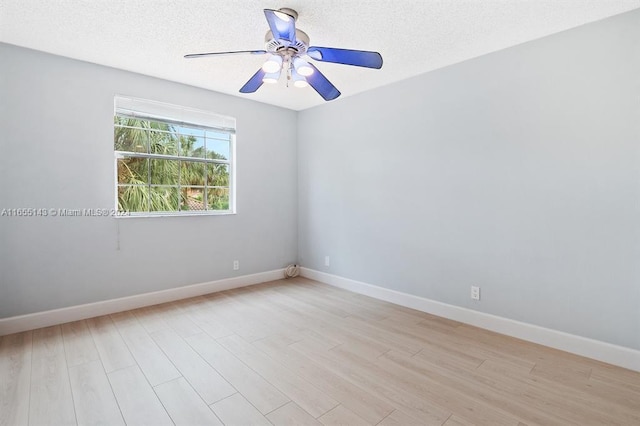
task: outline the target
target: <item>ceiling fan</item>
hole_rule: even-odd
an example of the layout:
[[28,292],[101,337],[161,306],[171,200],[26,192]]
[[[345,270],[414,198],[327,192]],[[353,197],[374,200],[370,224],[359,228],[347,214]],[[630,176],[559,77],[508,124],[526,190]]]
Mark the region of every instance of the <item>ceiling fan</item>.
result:
[[381,55],[377,52],[313,46],[309,46],[309,38],[306,33],[296,28],[295,24],[298,14],[294,9],[282,8],[278,10],[264,9],[264,13],[270,29],[265,36],[265,50],[252,50],[187,54],[184,58],[199,58],[213,56],[245,54],[258,55],[268,55],[265,63],[247,82],[240,90],[241,93],[254,93],[265,83],[277,83],[284,70],[288,82],[292,80],[295,87],[305,87],[309,84],[321,96],[327,101],[335,99],[341,95],[340,91],[307,59],[369,68],[380,69],[383,63]]

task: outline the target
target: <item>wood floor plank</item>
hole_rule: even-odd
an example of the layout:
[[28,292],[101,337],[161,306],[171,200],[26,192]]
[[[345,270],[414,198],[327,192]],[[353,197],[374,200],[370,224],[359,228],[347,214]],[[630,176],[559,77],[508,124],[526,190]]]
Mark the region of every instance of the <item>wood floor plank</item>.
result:
[[[614,388],[602,387],[593,383],[583,383],[579,380],[561,383],[549,378],[545,378],[532,374],[525,375],[520,371],[512,366],[505,368],[504,362],[495,367],[496,360],[487,360],[472,374],[466,376],[475,379],[497,381],[498,385],[493,387],[495,395],[505,389],[517,389],[518,397],[514,398],[507,394],[508,403],[517,403],[520,398],[527,401],[527,407],[538,412],[548,411],[558,418],[580,423],[591,420],[607,423],[609,418],[614,417],[625,423],[640,423],[640,406],[637,402],[640,398],[640,393],[633,394]],[[549,407],[557,407],[550,411]]]
[[[262,338],[276,334],[281,334],[294,333],[302,327],[296,322],[291,322],[269,309],[268,303],[260,296],[264,293],[258,289],[256,295],[251,291],[245,288],[233,290],[227,297],[230,301],[230,306],[237,308],[242,313],[244,317],[256,324],[258,324],[265,329]],[[248,341],[253,341],[256,339],[252,339]]]
[[155,391],[173,421],[177,426],[184,425],[205,425],[222,426],[221,422],[185,379],[183,377],[164,383],[155,387]]
[[442,348],[466,355],[478,359],[487,359],[491,358],[523,366],[532,370],[536,363],[529,359],[512,355],[507,351],[503,350],[500,345],[493,346],[483,341],[456,333],[442,331],[438,329],[426,328],[423,327],[422,333],[427,333],[433,344]]
[[[251,314],[244,305],[234,301],[228,296],[224,295],[217,297],[218,304],[215,310],[211,311],[212,317],[221,323],[248,342],[263,338],[276,332],[269,320],[263,321]],[[220,303],[220,299],[223,299],[224,303]]]
[[310,345],[305,341],[289,345],[293,349],[300,352],[314,361],[331,369],[345,379],[350,381],[356,385],[367,389],[376,396],[388,401],[397,408],[401,408],[406,413],[425,424],[440,425],[450,416],[451,412],[425,398],[417,396],[396,383],[389,383],[390,376],[380,368],[367,368],[348,361],[335,354],[335,349],[324,352],[318,351],[314,345]]
[[[406,367],[400,362],[392,362],[399,359],[410,361],[411,357],[385,355],[378,360],[377,366],[382,367],[390,376],[389,380],[398,380],[398,383],[405,383],[406,388],[430,400],[467,419],[475,421],[479,424],[492,424],[517,425],[520,419],[503,410],[499,404],[494,404],[492,400],[485,398],[483,394],[476,396],[473,392],[480,391],[479,387],[474,388],[470,385],[466,388],[461,385],[457,386],[452,385],[446,380],[438,380],[437,374],[423,374],[419,382],[413,384],[411,379],[416,376],[414,370]],[[357,357],[341,352],[344,357],[356,361]],[[469,388],[471,392],[464,392]]]
[[[300,353],[279,344],[272,339],[264,339],[253,344],[275,359],[283,360],[290,370],[298,374],[323,391],[329,396],[340,402],[344,406],[372,424],[376,424],[394,410],[393,406],[387,402],[374,396],[365,389],[357,386],[334,373],[331,368],[322,366]],[[320,342],[320,351],[323,347]]]
[[235,333],[223,324],[223,322],[215,318],[211,313],[215,308],[215,303],[210,299],[202,297],[190,305],[184,305],[185,313],[203,332],[215,339],[233,334]]
[[237,393],[211,405],[211,408],[226,426],[273,426],[254,406],[252,406],[241,394]]
[[439,342],[439,339],[433,339],[432,331],[437,331],[446,335],[450,335],[454,333],[458,325],[452,321],[448,322],[438,321],[426,320],[416,323],[412,321],[408,322],[393,320],[391,316],[384,320],[374,323],[375,327],[383,329],[392,334],[413,340],[417,344],[424,349],[426,345],[434,345]]
[[222,345],[276,387],[289,398],[310,414],[316,418],[338,405],[339,403],[322,392],[311,383],[294,374],[284,365],[274,360],[251,344],[243,340],[239,336],[233,335],[218,340]]
[[253,370],[246,365],[208,335],[200,334],[185,339],[198,354],[214,368],[252,404],[263,414],[271,412],[291,400]]
[[32,331],[0,336],[0,425],[24,425],[28,424],[31,374],[32,342]]
[[414,339],[409,338],[389,331],[384,328],[379,326],[379,323],[370,322],[368,323],[357,317],[353,316],[349,316],[343,320],[343,327],[348,328],[354,332],[375,336],[381,342],[385,343],[396,350],[400,350],[409,354],[414,355],[422,349],[422,345]]
[[327,413],[317,419],[325,426],[338,426],[342,425],[355,426],[367,426],[372,425],[343,406],[339,405]]
[[69,373],[75,408],[78,424],[87,425],[125,425],[124,421],[104,369],[100,361],[92,361],[69,368]]
[[346,296],[344,292],[331,292],[327,293],[325,290],[321,289],[314,283],[306,281],[294,287],[299,293],[298,294],[305,299],[319,308],[329,309],[327,308],[339,309],[347,315],[344,317],[352,317],[367,322],[377,322],[385,319],[389,316],[391,311],[370,305],[361,301],[354,300],[353,297]]
[[620,369],[610,366],[603,368],[594,368],[589,379],[592,382],[606,384],[611,386],[627,394],[635,394],[640,396],[640,373],[633,371],[624,369]]
[[295,329],[279,333],[273,334],[267,337],[271,338],[277,335],[290,338],[294,340],[301,340],[306,336],[311,334],[318,338],[327,343],[327,349],[338,345],[344,343],[344,339],[340,340],[334,332],[330,338],[329,333],[320,333],[311,329],[318,327],[318,324],[316,320],[299,314],[298,312],[290,309],[283,309],[279,306],[273,303],[274,291],[264,289],[259,296],[261,301],[260,306],[265,316],[278,318],[282,322],[296,325]]
[[[417,356],[410,358],[402,354],[391,352],[380,358],[380,365],[388,366],[390,362],[404,368],[406,374],[420,377],[419,381],[426,384],[433,381],[435,387],[448,390],[441,397],[454,398],[453,405],[447,405],[456,415],[469,421],[478,422],[482,420],[489,423],[491,418],[484,414],[487,406],[501,413],[507,413],[520,421],[524,418],[535,424],[558,425],[567,421],[560,418],[549,415],[543,410],[538,411],[531,409],[525,401],[520,400],[516,396],[526,391],[526,387],[518,383],[494,387],[496,383],[490,379],[476,374],[475,370],[463,368],[454,371],[448,368],[444,368],[430,359]],[[478,413],[472,409],[480,404],[482,408]],[[464,398],[455,398],[459,394],[463,394]]]
[[236,393],[236,389],[234,388],[214,369],[201,357],[173,330],[164,330],[153,333],[151,336],[158,345],[164,352],[182,375],[203,399],[208,405]]
[[611,404],[613,408],[619,409],[624,406],[627,410],[635,411],[638,407],[640,398],[640,389],[632,390],[628,389],[626,383],[613,383],[608,380],[602,381],[596,378],[591,377],[588,382],[578,388],[578,392],[583,392],[596,398],[604,404]]
[[422,426],[424,423],[421,422],[404,413],[400,410],[395,410],[385,418],[376,425],[379,426]]
[[135,361],[121,337],[117,329],[109,316],[102,316],[87,320],[87,324],[91,333],[101,360],[107,373],[123,368],[137,365]]
[[571,369],[590,370],[595,367],[603,364],[603,363],[573,354],[540,345],[493,332],[463,323],[457,330],[456,336],[468,339],[473,345],[480,345],[486,348],[494,348],[499,347],[505,356],[509,356],[518,360],[528,361],[533,364],[538,365],[549,365],[554,366],[560,363],[566,363],[567,367]]
[[568,365],[564,364],[560,365],[556,362],[550,361],[545,362],[537,362],[530,374],[542,377],[562,383],[567,383],[582,384],[587,383],[591,374],[591,368],[586,366],[578,365],[572,363]]
[[99,360],[99,355],[85,320],[62,324],[61,326],[67,362],[68,367],[76,366],[88,362]]
[[628,389],[640,392],[640,370],[638,372],[603,363],[599,363],[598,365],[594,366],[590,377],[601,382],[608,382],[612,385],[616,386],[621,385],[628,385]]
[[129,312],[125,312],[111,316],[123,339],[133,357],[151,385],[154,386],[177,378],[182,375],[174,366],[161,349],[160,349],[134,315]]
[[139,425],[147,425],[151,426],[162,425],[172,425],[174,424],[169,416],[152,388],[147,381],[142,372],[137,366],[120,369],[107,374],[122,414],[125,421],[128,426]]
[[161,311],[163,315],[167,317],[169,325],[178,335],[184,338],[204,332],[188,315],[188,311],[183,308],[184,305],[188,305],[190,303],[194,303],[195,299],[188,299],[184,301],[178,301],[162,305]]
[[327,336],[334,340],[343,343],[357,344],[363,348],[369,348],[368,351],[381,354],[392,348],[389,344],[381,342],[374,337],[361,333],[352,331],[343,327],[338,318],[327,314],[311,306],[305,304],[304,301],[298,300],[288,295],[280,293],[277,297],[270,297],[269,301],[281,309],[293,312],[297,315],[302,326],[310,328],[319,333]]
[[162,330],[170,329],[170,327],[161,311],[157,305],[140,308],[130,312],[135,315],[138,320],[143,326],[148,333],[151,333]]
[[395,305],[298,277],[197,297],[162,305],[0,337],[0,426],[55,424],[215,424],[321,424],[438,425],[545,425],[640,424],[640,372],[631,371]]
[[454,415],[453,415],[442,425],[445,426],[474,426],[474,423],[469,422],[465,420]]
[[[380,358],[383,363],[383,358],[404,367],[414,375],[429,377],[439,383],[463,393],[469,397],[483,402],[512,414],[528,423],[550,425],[560,425],[573,422],[581,422],[565,410],[560,416],[552,410],[545,409],[545,407],[558,404],[555,397],[548,398],[544,395],[536,393],[538,397],[532,397],[531,393],[535,391],[531,385],[522,381],[520,376],[514,380],[508,379],[500,374],[486,373],[484,369],[479,368],[475,370],[459,369],[444,369],[419,355],[411,358],[391,352]],[[477,422],[478,416],[468,412],[469,406],[464,406],[455,413],[457,417],[464,418],[469,421]],[[503,368],[502,371],[512,371]]]
[[76,418],[64,351],[63,341],[60,326],[53,326],[33,331],[33,344],[29,420],[30,424],[39,425],[76,425]]
[[290,402],[266,415],[267,419],[275,426],[297,426],[301,425],[308,426],[319,426],[323,425],[293,402]]
[[344,308],[347,303],[343,299],[341,304],[333,303],[326,303],[326,299],[332,296],[325,294],[325,300],[316,296],[313,291],[306,290],[297,286],[287,286],[286,288],[282,288],[281,291],[291,296],[297,296],[304,295],[303,302],[309,306],[328,314],[336,318],[345,318],[355,313]]

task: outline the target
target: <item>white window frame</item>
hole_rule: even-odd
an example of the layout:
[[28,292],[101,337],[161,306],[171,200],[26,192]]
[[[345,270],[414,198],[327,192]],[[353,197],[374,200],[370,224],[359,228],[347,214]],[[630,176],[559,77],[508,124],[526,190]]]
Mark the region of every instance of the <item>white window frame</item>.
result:
[[141,119],[146,119],[174,125],[225,133],[229,134],[230,144],[228,161],[195,157],[176,155],[169,155],[121,151],[114,150],[114,204],[115,211],[119,211],[118,196],[118,159],[130,157],[145,158],[152,158],[210,164],[226,164],[229,168],[229,210],[197,210],[130,212],[126,215],[115,215],[119,218],[136,217],[169,217],[236,215],[236,151],[235,118],[217,114],[207,111],[154,101],[117,95],[114,98],[114,117],[118,114]]

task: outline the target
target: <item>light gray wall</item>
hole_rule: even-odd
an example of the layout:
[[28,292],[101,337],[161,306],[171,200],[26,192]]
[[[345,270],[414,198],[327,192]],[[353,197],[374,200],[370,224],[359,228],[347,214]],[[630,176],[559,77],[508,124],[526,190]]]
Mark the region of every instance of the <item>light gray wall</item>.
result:
[[[295,260],[297,255],[296,134],[292,132],[297,120],[295,112],[183,85],[7,45],[0,43],[0,208],[111,208],[114,203],[113,138],[113,100],[115,93],[208,110],[237,118],[237,215],[222,216],[119,219],[107,218],[0,218],[0,318],[125,296],[280,268]],[[233,259],[240,259],[240,271],[232,271]]]
[[[501,51],[353,97],[301,112],[298,119],[299,217],[299,261],[307,267],[391,289],[640,350],[640,11],[636,11]],[[469,296],[471,284],[482,287],[482,300],[474,303]],[[324,255],[330,255],[331,267],[324,267]]]
[[[113,95],[122,94],[205,109],[238,118],[238,214],[234,216],[138,219],[80,218],[0,218],[0,318],[279,268],[298,257],[304,266],[437,300],[633,348],[640,349],[640,16],[639,10],[299,113],[135,74],[0,44],[0,207],[107,208],[113,205],[112,126]],[[482,302],[472,302],[468,296],[470,284],[482,286]],[[272,123],[297,124],[297,138],[283,125],[264,132]],[[231,271],[232,259],[241,260],[241,271]],[[331,255],[331,267],[324,267],[324,255]]]

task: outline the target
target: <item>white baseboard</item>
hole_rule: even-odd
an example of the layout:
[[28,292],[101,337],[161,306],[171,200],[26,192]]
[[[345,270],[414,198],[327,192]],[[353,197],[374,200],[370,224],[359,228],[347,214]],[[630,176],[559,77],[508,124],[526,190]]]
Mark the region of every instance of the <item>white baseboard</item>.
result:
[[284,269],[270,271],[224,279],[131,296],[35,313],[0,319],[0,336],[64,323],[123,311],[202,295],[280,279],[284,278]]
[[306,268],[301,268],[301,275],[330,285],[424,312],[464,323],[539,344],[612,364],[640,372],[640,351],[543,327],[521,322],[444,303],[413,295],[396,291]]

